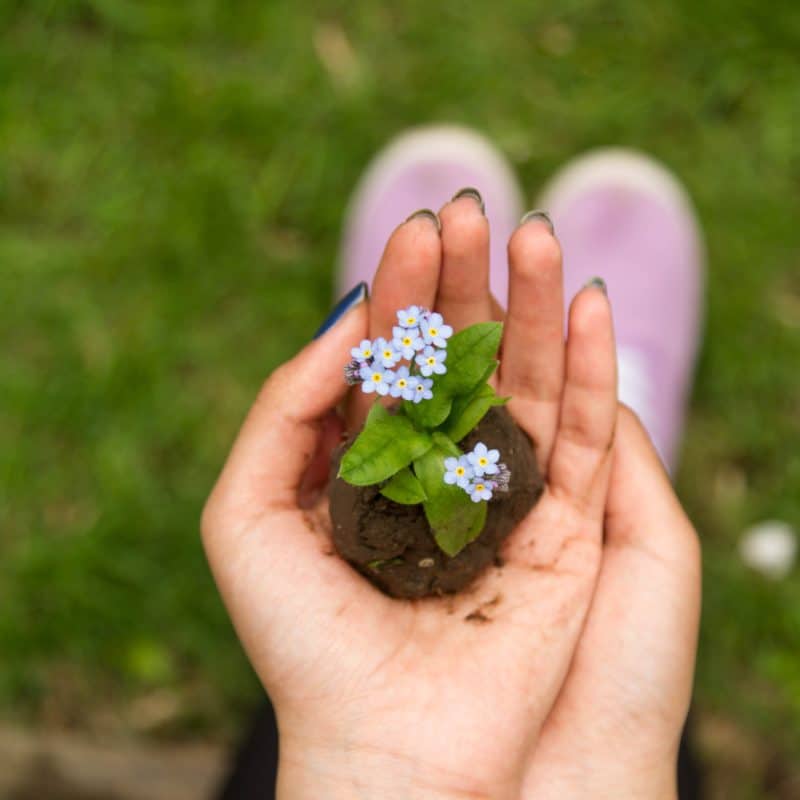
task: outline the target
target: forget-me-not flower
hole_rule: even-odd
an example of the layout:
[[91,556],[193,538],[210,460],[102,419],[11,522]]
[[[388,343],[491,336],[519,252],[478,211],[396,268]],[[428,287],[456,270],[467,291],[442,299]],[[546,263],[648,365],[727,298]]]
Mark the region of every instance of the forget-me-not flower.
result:
[[353,386],[363,381],[360,374],[362,368],[366,366],[363,362],[353,359],[344,368],[345,381],[348,385]]
[[493,489],[502,492],[509,492],[511,473],[506,464],[501,462],[497,464],[498,472],[493,476],[495,485]]
[[373,342],[373,350],[375,358],[384,368],[393,368],[401,358],[401,355],[390,341],[380,337]]
[[410,376],[409,369],[405,366],[401,366],[396,370],[393,382],[390,389],[390,393],[392,397],[400,397],[405,400],[413,401],[415,396],[415,391],[416,379]]
[[383,397],[388,394],[390,390],[390,384],[394,383],[395,374],[392,370],[383,368],[377,364],[371,366],[366,365],[361,368],[360,375],[363,381],[361,385],[362,391],[366,393],[376,392]]
[[401,353],[403,358],[410,360],[414,358],[415,354],[423,349],[425,345],[418,328],[404,328],[396,325],[393,329],[393,338],[392,343],[396,350]]
[[438,313],[432,313],[424,323],[421,328],[422,336],[426,344],[432,344],[442,348],[446,347],[446,340],[453,334],[453,328],[445,324],[442,315]]
[[489,501],[492,497],[492,488],[489,482],[485,482],[478,478],[467,486],[466,490],[470,495],[471,500],[476,503],[482,500]]
[[450,457],[445,459],[444,464],[446,471],[444,477],[444,482],[449,485],[456,485],[463,489],[467,488],[473,476],[473,471],[471,465],[463,454],[460,458]]
[[355,361],[368,363],[374,357],[373,344],[368,338],[361,341],[359,346],[351,349],[351,356]]
[[497,463],[500,456],[499,451],[495,449],[489,451],[484,443],[480,442],[475,447],[472,452],[467,455],[468,461],[472,466],[476,476],[491,475],[498,473],[498,468]]
[[428,344],[421,353],[416,356],[415,361],[420,366],[420,370],[423,375],[427,377],[433,374],[443,374],[447,372],[447,367],[443,364],[447,357],[447,350],[437,350]]
[[400,326],[404,328],[417,328],[427,315],[426,310],[419,306],[413,305],[405,309],[397,311],[397,316]]
[[414,395],[413,402],[418,403],[424,400],[432,399],[433,395],[432,390],[433,380],[429,378],[411,378],[414,382]]

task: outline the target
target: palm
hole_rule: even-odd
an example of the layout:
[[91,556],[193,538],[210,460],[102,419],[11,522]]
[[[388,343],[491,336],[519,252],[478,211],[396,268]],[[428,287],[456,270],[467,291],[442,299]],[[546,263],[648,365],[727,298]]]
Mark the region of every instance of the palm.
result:
[[[518,776],[525,748],[542,723],[563,680],[591,593],[599,555],[598,538],[571,527],[569,510],[547,493],[514,535],[505,566],[488,571],[469,594],[420,602],[399,602],[384,596],[331,554],[326,501],[321,501],[312,514],[291,511],[281,522],[287,536],[297,543],[281,568],[297,586],[313,582],[314,591],[276,597],[268,562],[254,570],[257,554],[245,559],[249,569],[230,577],[253,608],[266,609],[261,630],[248,628],[248,640],[280,642],[280,659],[251,652],[280,707],[301,710],[311,704],[330,726],[343,719],[356,742],[390,741],[392,752],[413,764],[433,763],[444,778],[462,776],[496,782],[501,774],[511,784]],[[541,560],[536,544],[559,529],[558,567]],[[256,549],[276,521],[273,514],[266,523],[247,532]],[[268,612],[279,601],[282,607],[279,618]]]

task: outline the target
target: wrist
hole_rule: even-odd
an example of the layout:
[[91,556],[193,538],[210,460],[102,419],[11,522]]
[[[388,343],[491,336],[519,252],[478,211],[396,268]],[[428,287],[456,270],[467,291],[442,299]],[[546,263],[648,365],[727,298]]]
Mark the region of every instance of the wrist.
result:
[[453,774],[448,771],[387,750],[357,745],[331,746],[314,741],[293,739],[287,740],[281,737],[277,792],[278,800],[316,800],[321,797],[331,800],[353,800],[357,798],[388,800],[501,800],[518,796],[518,788],[505,790],[495,785],[481,785],[470,776]]
[[589,797],[595,800],[615,800],[623,797],[627,800],[677,800],[677,770],[674,763],[646,770],[624,767],[621,763],[619,769],[609,768],[607,764],[597,769],[578,768],[563,772],[557,776],[543,781],[535,780],[532,786],[527,783],[522,797],[540,800],[584,800]]

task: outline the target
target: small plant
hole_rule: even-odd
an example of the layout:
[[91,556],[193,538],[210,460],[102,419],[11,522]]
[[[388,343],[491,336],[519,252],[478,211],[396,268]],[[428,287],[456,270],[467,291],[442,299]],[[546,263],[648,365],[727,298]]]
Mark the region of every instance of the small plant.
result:
[[381,494],[395,502],[407,505],[421,504],[437,545],[446,554],[453,557],[482,532],[487,518],[487,504],[495,492],[508,491],[510,471],[500,460],[500,453],[481,442],[469,453],[463,453],[457,444],[477,425],[491,407],[504,404],[508,398],[500,398],[488,382],[498,365],[496,357],[502,333],[502,324],[495,322],[477,323],[455,334],[440,315],[415,305],[397,312],[398,324],[393,330],[393,339],[365,340],[351,350],[352,361],[345,367],[345,379],[365,392],[399,400],[390,411],[379,398],[371,408],[363,429],[341,460],[339,477],[355,486],[379,485]]

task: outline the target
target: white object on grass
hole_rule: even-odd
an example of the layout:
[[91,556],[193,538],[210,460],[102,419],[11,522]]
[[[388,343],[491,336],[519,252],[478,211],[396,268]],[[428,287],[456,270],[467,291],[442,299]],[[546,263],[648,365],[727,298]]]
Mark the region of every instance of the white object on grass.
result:
[[793,568],[797,555],[798,545],[796,531],[787,523],[776,520],[769,520],[757,524],[746,530],[739,544],[739,552],[744,564],[767,577],[775,580],[785,578]]

